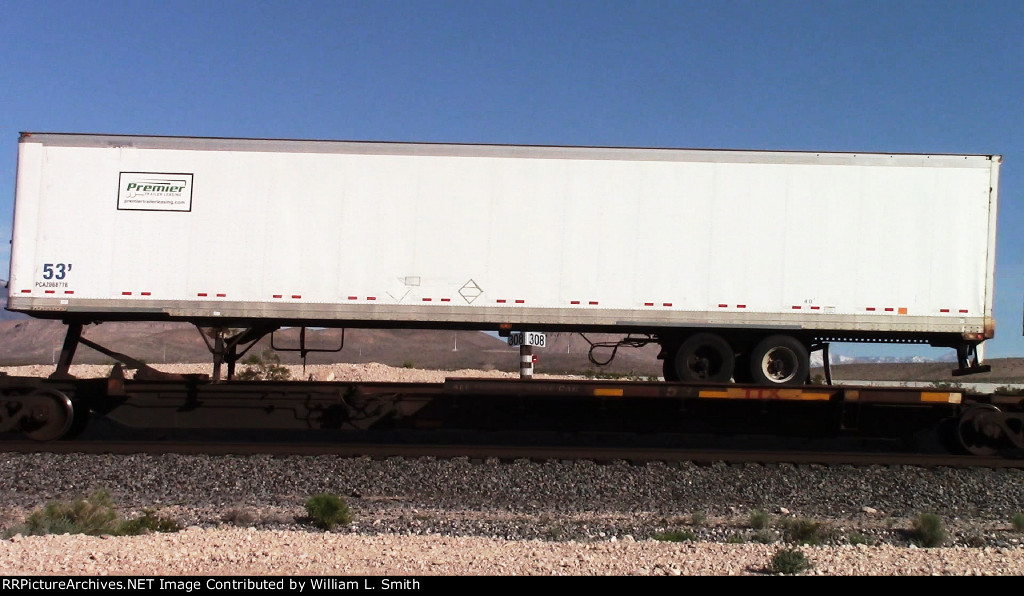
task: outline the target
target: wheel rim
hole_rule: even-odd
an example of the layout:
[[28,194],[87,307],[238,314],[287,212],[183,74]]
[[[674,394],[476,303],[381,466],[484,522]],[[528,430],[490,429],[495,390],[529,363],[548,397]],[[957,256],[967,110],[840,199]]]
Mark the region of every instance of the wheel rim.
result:
[[689,337],[676,349],[672,359],[675,366],[677,379],[683,382],[727,382],[731,376],[734,366],[732,349],[726,340],[717,335],[709,333],[700,333]]
[[702,347],[697,349],[691,357],[687,360],[686,365],[692,376],[698,379],[707,379],[715,376],[722,370],[723,362],[717,350],[710,347]]
[[789,348],[784,346],[778,346],[766,352],[761,361],[761,366],[764,377],[774,383],[785,383],[793,380],[800,370],[800,360],[796,352]]

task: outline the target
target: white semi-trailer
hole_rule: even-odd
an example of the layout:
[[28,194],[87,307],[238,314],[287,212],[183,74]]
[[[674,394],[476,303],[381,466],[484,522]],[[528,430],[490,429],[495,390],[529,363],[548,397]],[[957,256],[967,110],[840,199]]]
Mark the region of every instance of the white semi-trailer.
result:
[[8,309],[69,322],[71,354],[83,323],[116,320],[183,320],[211,329],[215,359],[235,362],[238,346],[281,326],[313,326],[617,332],[661,344],[666,379],[794,384],[808,380],[809,352],[835,341],[916,342],[957,349],[960,373],[983,369],[976,348],[994,333],[992,307],[999,156],[745,151],[313,141],[25,133],[20,138]]

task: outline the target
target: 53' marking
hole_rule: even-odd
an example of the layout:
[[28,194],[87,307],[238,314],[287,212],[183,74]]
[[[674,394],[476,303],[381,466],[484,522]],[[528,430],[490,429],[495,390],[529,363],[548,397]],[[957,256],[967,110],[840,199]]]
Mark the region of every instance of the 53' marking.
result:
[[43,265],[43,271],[42,278],[45,280],[49,280],[53,279],[58,280],[63,280],[72,269],[72,264],[68,263],[47,263]]

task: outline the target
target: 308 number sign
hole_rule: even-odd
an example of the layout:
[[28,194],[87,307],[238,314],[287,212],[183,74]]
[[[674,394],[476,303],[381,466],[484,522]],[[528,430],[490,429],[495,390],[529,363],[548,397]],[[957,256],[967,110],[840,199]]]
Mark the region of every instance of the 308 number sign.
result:
[[522,332],[514,332],[509,335],[508,340],[508,346],[527,346],[544,347],[546,343],[546,337],[544,333]]

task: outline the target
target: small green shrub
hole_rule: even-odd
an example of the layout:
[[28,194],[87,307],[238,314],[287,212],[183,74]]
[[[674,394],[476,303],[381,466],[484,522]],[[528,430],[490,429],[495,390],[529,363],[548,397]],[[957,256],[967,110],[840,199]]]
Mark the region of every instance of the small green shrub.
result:
[[769,527],[771,520],[771,515],[762,510],[756,510],[749,513],[748,522],[750,528],[757,530],[762,530]]
[[1024,512],[1014,514],[1011,519],[1011,523],[1014,529],[1019,532],[1024,532]]
[[408,360],[403,362],[402,367],[403,368],[407,369],[411,369],[415,368],[415,366],[413,362]]
[[993,392],[996,394],[1009,395],[1019,395],[1024,394],[1024,387],[1020,386],[1005,385],[997,387]]
[[326,530],[331,530],[337,525],[346,525],[352,521],[348,506],[342,498],[334,494],[322,493],[309,498],[305,505],[307,512],[317,527]]
[[51,501],[42,508],[31,513],[23,526],[13,531],[27,535],[65,534],[106,535],[136,535],[153,532],[175,532],[180,530],[180,526],[174,521],[166,518],[157,517],[151,510],[145,510],[142,516],[129,520],[122,520],[118,515],[108,491],[100,490],[92,492],[88,497],[70,502],[58,501]]
[[797,574],[812,569],[813,565],[806,557],[803,552],[797,549],[782,549],[772,557],[770,569],[773,573],[788,574]]
[[799,544],[814,545],[818,545],[822,543],[824,539],[825,528],[821,523],[805,519],[787,520],[784,524],[784,530],[787,541]]
[[918,516],[913,522],[912,541],[917,546],[929,548],[941,546],[948,540],[949,534],[944,525],[943,521],[938,515],[931,513],[925,513]]
[[653,535],[652,538],[659,541],[678,542],[694,541],[697,540],[697,536],[691,531],[687,530],[675,530],[658,533]]
[[706,524],[707,520],[707,515],[702,512],[696,512],[691,514],[690,519],[690,523],[695,526],[702,526]]
[[155,516],[153,511],[149,510],[145,510],[142,516],[123,522],[119,527],[117,533],[121,535],[136,535],[152,533],[171,533],[180,531],[181,528],[179,524],[173,520]]
[[736,533],[732,533],[726,538],[726,543],[731,544],[742,544],[747,542],[747,540],[742,534]]
[[243,381],[256,381],[261,380],[276,381],[289,380],[291,375],[287,367],[281,364],[281,360],[277,353],[270,349],[266,349],[261,356],[251,355],[243,361],[245,368],[234,375],[235,379]]
[[71,502],[55,501],[48,502],[42,509],[35,511],[29,515],[21,532],[26,535],[66,534],[80,534],[93,535],[116,534],[118,518],[108,491],[99,490],[92,493],[86,498]]
[[762,544],[771,544],[779,540],[775,533],[768,530],[759,530],[751,536],[750,541]]

